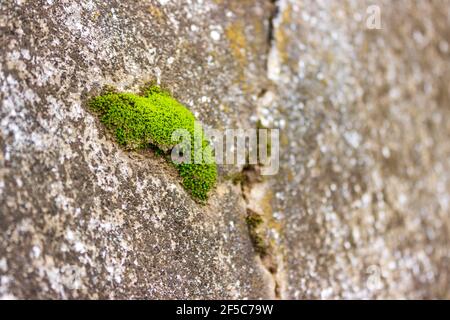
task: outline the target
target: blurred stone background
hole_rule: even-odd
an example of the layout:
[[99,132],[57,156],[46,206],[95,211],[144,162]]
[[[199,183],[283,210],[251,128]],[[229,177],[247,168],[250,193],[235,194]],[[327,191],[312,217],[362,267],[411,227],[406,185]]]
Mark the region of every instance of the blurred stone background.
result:
[[[0,3],[0,298],[196,298],[279,298],[283,299],[386,298],[450,298],[450,2],[446,0],[391,1],[331,0],[210,0],[48,1],[5,0]],[[241,187],[232,183],[224,172],[207,205],[199,205],[185,192],[173,167],[151,152],[129,153],[119,148],[93,115],[86,110],[86,100],[107,84],[132,92],[151,79],[169,88],[206,125],[216,129],[254,127],[260,121],[264,126],[281,129],[280,173]],[[246,222],[248,212],[258,212],[265,220],[264,234],[271,246],[268,255],[262,256],[254,249]],[[373,28],[373,14],[379,10],[380,28]]]

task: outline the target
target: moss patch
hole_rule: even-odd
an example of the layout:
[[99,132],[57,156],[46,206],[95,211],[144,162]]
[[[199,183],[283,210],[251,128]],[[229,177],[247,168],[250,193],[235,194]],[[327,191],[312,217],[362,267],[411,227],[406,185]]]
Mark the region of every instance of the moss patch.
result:
[[261,257],[265,257],[268,252],[268,245],[264,238],[262,234],[263,230],[262,231],[264,222],[262,216],[250,209],[247,209],[247,214],[246,221],[250,236],[252,242],[255,250]]
[[181,142],[181,138],[173,140],[172,133],[179,129],[183,129],[190,133],[190,148],[181,148],[181,153],[190,149],[191,163],[174,163],[182,178],[183,186],[191,193],[193,197],[201,201],[205,201],[209,190],[216,184],[217,170],[212,150],[207,141],[202,131],[195,126],[195,117],[188,109],[172,97],[169,92],[163,90],[158,86],[153,85],[144,88],[139,95],[123,92],[118,92],[111,88],[106,88],[102,94],[93,98],[89,102],[89,107],[99,116],[100,120],[113,134],[117,142],[128,150],[137,150],[151,147],[155,147],[171,161],[169,151]]

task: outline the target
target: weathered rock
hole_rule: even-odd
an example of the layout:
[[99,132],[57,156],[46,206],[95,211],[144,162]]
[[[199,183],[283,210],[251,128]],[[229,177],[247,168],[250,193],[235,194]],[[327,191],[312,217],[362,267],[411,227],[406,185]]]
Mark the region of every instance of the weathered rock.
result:
[[31,298],[268,298],[273,296],[273,288],[253,249],[245,222],[246,210],[237,188],[225,182],[220,185],[207,206],[197,205],[184,190],[171,166],[150,154],[131,154],[121,150],[85,107],[86,99],[107,83],[130,91],[147,81],[156,79],[166,86],[206,124],[218,126],[242,126],[248,123],[260,78],[264,80],[265,62],[259,57],[267,51],[266,36],[268,25],[263,4],[257,1],[234,5],[143,1],[76,2],[70,1],[6,1],[0,7],[1,58],[0,215],[0,295],[4,297]]
[[[450,8],[446,1],[320,1],[314,0],[276,1],[276,13],[270,0],[226,1],[32,1],[2,1],[0,9],[0,297],[7,298],[395,298],[450,298],[449,278],[450,198],[449,46]],[[132,153],[121,150],[93,115],[87,111],[85,101],[107,83],[132,92],[151,79],[164,85],[206,125],[217,128],[248,128],[260,119],[264,125],[281,128],[281,166],[279,174],[238,188],[222,178],[207,205],[199,205],[187,194],[173,168],[151,152]],[[252,245],[245,221],[247,208],[262,215],[273,245],[262,262]],[[369,30],[366,25],[368,5],[378,5],[381,10],[381,30]]]
[[[276,85],[275,108],[269,108],[273,124],[282,128],[282,169],[273,182],[274,197],[273,214],[279,217],[282,228],[280,245],[286,253],[283,267],[279,274],[283,298],[448,298],[450,293],[449,277],[450,239],[449,193],[450,189],[450,108],[450,59],[449,44],[450,9],[448,1],[283,1],[279,3],[280,11],[275,20],[274,40],[269,63],[269,76]],[[381,13],[381,30],[367,29],[367,7],[377,4]]]

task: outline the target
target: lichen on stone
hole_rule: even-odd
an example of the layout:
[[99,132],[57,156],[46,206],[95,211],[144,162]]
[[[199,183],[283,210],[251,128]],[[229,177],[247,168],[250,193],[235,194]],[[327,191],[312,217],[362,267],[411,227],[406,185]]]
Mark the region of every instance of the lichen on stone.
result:
[[[166,159],[170,159],[169,151],[179,144],[181,139],[173,139],[173,133],[180,129],[186,130],[190,136],[190,147],[182,150],[190,149],[192,161],[173,163],[181,176],[183,185],[191,194],[194,198],[203,202],[207,200],[207,194],[215,184],[217,176],[217,170],[212,150],[202,130],[199,132],[195,124],[196,119],[191,111],[171,96],[169,92],[155,85],[150,85],[142,89],[140,94],[125,92],[119,92],[110,87],[106,87],[101,94],[90,99],[88,105],[99,117],[100,121],[113,133],[118,144],[128,150],[138,150],[151,147],[159,149],[158,153],[166,155]],[[200,148],[195,148],[195,140],[200,137]],[[201,158],[198,162],[198,151],[201,151]]]

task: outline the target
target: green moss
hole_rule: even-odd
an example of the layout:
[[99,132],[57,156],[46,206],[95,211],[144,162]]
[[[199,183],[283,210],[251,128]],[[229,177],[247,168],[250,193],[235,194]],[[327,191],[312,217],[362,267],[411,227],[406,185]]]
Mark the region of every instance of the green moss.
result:
[[263,220],[262,216],[248,208],[247,213],[246,221],[249,232],[255,251],[263,257],[267,255],[268,251],[268,245],[264,238],[262,234]]
[[246,179],[246,175],[241,172],[237,172],[239,173],[234,174],[231,176],[231,180],[234,185],[239,185],[245,183]]
[[[202,132],[195,125],[195,117],[188,109],[176,100],[166,91],[162,90],[159,86],[152,85],[142,89],[140,95],[129,93],[120,93],[109,87],[100,95],[93,98],[89,101],[89,107],[99,116],[100,120],[114,135],[116,140],[120,145],[129,150],[137,150],[152,147],[160,153],[165,153],[170,160],[168,152],[182,141],[181,139],[172,141],[172,133],[180,128],[188,131],[191,137],[190,146],[192,163],[174,163],[182,178],[183,186],[198,200],[205,201],[209,190],[216,184],[217,170],[212,150]],[[202,159],[194,163],[194,159],[198,159],[198,152],[202,153]],[[195,154],[194,144],[201,146]]]

